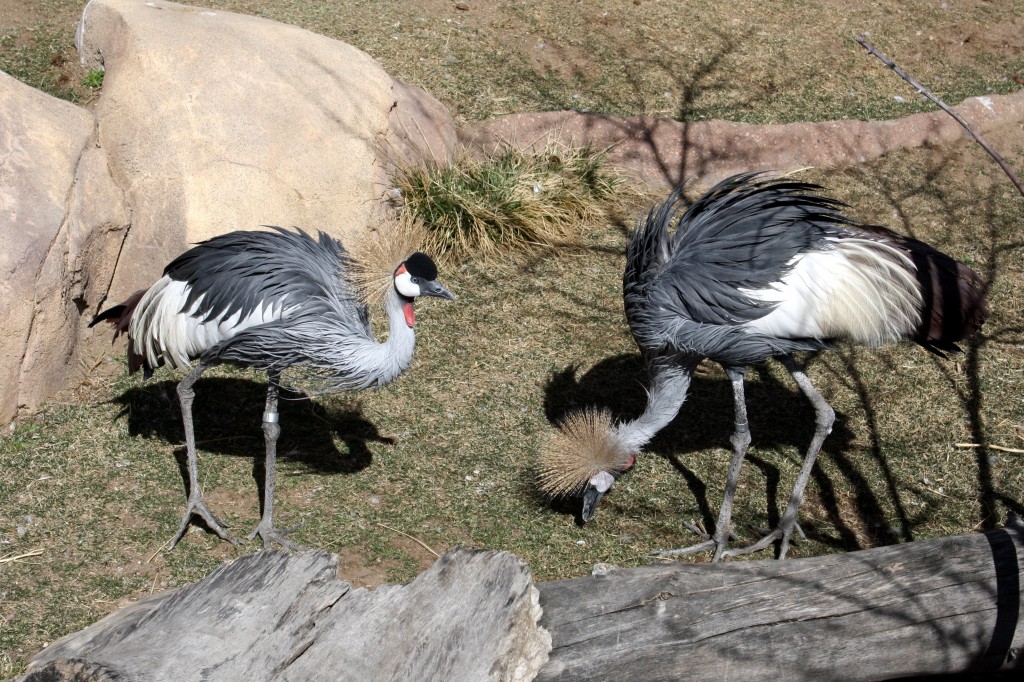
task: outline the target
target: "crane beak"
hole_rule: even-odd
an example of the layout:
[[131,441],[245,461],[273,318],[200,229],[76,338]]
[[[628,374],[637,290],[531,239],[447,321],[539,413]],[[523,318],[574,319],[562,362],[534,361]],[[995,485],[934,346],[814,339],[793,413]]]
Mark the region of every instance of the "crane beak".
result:
[[453,301],[455,300],[455,296],[443,286],[435,281],[431,280],[432,281],[424,281],[420,282],[420,296],[432,296]]
[[581,513],[581,519],[583,523],[587,523],[593,518],[597,505],[605,493],[592,484],[587,489],[583,498],[583,507]]
[[581,519],[585,524],[593,517],[598,503],[605,493],[613,486],[615,479],[613,475],[606,471],[601,471],[593,477],[590,480],[583,499],[583,508],[581,514]]

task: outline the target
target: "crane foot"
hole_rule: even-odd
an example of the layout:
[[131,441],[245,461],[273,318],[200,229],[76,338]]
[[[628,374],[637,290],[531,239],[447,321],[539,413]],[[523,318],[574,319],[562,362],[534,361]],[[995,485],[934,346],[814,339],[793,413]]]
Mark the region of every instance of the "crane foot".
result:
[[668,550],[658,550],[652,551],[652,555],[661,558],[668,558],[697,553],[713,549],[714,553],[712,561],[717,562],[723,557],[729,540],[737,539],[735,534],[730,531],[725,538],[713,536],[701,530],[693,524],[683,523],[687,528],[702,538],[701,542],[684,548]]
[[188,504],[178,531],[170,543],[169,549],[173,549],[186,532],[196,516],[204,523],[208,529],[222,539],[227,541],[236,546],[241,544],[237,539],[225,530],[226,524],[220,521],[206,506],[201,494],[189,495]]
[[655,550],[651,552],[652,555],[661,558],[669,558],[702,552],[716,547],[717,543],[714,539],[709,539],[684,548],[668,550]]
[[806,535],[798,523],[793,522],[789,524],[782,523],[776,528],[766,533],[762,528],[763,537],[752,545],[740,548],[727,550],[722,554],[723,557],[740,556],[757,552],[767,548],[775,542],[782,540],[778,556],[779,560],[785,559],[790,543],[794,541],[793,533],[796,529],[799,540],[807,541]]
[[274,527],[271,519],[263,518],[260,523],[246,538],[251,540],[257,537],[261,538],[265,549],[270,548],[274,542],[288,549],[295,550],[300,550],[305,547],[289,540],[285,536],[293,532],[303,525],[300,523],[285,529],[279,529]]

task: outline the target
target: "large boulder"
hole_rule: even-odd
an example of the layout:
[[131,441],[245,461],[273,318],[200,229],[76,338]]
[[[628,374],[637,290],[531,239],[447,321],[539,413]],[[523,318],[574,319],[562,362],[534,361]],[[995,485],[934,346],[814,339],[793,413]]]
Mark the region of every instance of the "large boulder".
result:
[[110,330],[85,327],[96,311],[155,281],[168,261],[198,241],[233,230],[276,224],[323,230],[343,239],[366,226],[385,192],[392,164],[427,154],[448,157],[456,144],[455,126],[447,110],[423,90],[391,78],[371,57],[348,45],[297,28],[254,17],[150,0],[92,0],[85,8],[76,41],[85,65],[105,71],[102,93],[94,112],[60,101],[0,73],[0,285],[0,418],[5,423],[21,408],[35,408],[59,390],[74,383],[110,345]]
[[320,229],[342,238],[366,226],[386,183],[385,167],[405,133],[406,126],[392,126],[393,119],[408,110],[429,111],[432,118],[416,128],[430,131],[444,143],[433,146],[437,153],[447,153],[456,137],[450,115],[426,93],[393,80],[374,59],[352,46],[291,26],[255,17],[164,2],[140,0],[90,0],[84,11],[76,43],[85,66],[105,69],[103,92],[96,111],[98,144],[107,151],[113,180],[123,189],[134,214],[109,295],[118,299],[157,278],[166,262],[194,243],[228,231],[278,225]]

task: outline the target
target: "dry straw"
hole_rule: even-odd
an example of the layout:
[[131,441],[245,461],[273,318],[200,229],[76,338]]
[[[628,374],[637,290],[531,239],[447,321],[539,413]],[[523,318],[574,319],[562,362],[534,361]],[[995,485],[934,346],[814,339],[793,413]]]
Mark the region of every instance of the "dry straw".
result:
[[426,233],[422,222],[410,214],[389,210],[383,210],[374,217],[372,226],[352,241],[350,250],[353,260],[351,278],[361,297],[370,305],[382,304],[393,283],[394,272],[398,265],[416,251],[423,249]]
[[427,230],[426,249],[441,260],[501,256],[542,246],[562,245],[576,241],[588,226],[600,224],[605,218],[607,207],[615,202],[622,185],[621,178],[606,164],[606,152],[552,142],[535,149],[526,151],[504,143],[486,155],[458,149],[450,161],[438,162],[398,163],[394,179],[401,210],[422,220]]

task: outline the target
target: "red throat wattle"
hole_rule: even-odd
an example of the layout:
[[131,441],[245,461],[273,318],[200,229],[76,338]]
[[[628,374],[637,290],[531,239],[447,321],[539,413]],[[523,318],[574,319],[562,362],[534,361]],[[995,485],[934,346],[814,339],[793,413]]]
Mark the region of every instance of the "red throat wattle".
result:
[[403,311],[407,325],[411,328],[414,327],[415,321],[415,314],[413,304],[411,301],[403,301],[402,306]]

